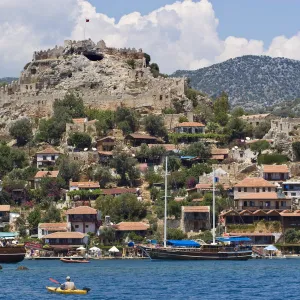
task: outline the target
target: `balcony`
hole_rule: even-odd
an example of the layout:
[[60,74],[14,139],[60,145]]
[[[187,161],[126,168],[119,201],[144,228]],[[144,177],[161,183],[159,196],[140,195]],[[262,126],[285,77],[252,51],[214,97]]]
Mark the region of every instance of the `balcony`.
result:
[[0,223],[9,223],[10,217],[8,216],[0,216]]
[[251,211],[260,209],[261,210],[284,210],[291,209],[291,206],[283,206],[274,205],[270,206],[239,206],[238,209],[247,210],[251,210]]
[[89,215],[69,215],[69,219],[68,217],[69,222],[97,222],[97,216],[95,215],[87,216]]

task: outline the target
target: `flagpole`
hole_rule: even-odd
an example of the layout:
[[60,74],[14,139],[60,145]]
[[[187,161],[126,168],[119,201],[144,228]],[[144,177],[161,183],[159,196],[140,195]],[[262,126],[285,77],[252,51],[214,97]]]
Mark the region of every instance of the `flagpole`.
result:
[[166,155],[165,168],[165,195],[164,218],[164,246],[166,249],[167,237],[167,182],[168,162],[168,158]]
[[213,166],[213,244],[215,244],[215,240],[216,236],[215,231],[215,170]]
[[86,28],[86,24],[87,22],[85,18],[84,32],[84,39],[85,41],[85,36]]

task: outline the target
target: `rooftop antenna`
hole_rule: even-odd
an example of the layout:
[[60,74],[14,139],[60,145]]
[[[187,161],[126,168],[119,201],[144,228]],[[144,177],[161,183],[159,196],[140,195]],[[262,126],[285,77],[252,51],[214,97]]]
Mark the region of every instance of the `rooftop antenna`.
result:
[[167,182],[168,162],[168,158],[166,155],[165,174],[165,198],[164,215],[164,246],[166,249],[167,239]]

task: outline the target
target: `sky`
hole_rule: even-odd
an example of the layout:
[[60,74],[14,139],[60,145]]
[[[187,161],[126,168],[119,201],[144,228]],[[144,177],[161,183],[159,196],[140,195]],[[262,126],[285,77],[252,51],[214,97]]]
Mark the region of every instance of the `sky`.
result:
[[[300,60],[300,30],[298,13],[300,9],[300,0],[150,0],[50,0],[0,0],[0,77],[9,76],[18,76],[25,64],[32,59],[32,55],[35,50],[52,48],[56,45],[62,45],[65,39],[83,39],[86,24],[86,38],[91,38],[96,42],[102,39],[111,47],[130,47],[141,48],[151,55],[152,61],[158,63],[162,73],[171,73],[178,69],[196,69],[224,61],[228,59],[244,55],[269,55],[273,57],[285,57]],[[90,22],[85,24],[85,18],[89,18]]]

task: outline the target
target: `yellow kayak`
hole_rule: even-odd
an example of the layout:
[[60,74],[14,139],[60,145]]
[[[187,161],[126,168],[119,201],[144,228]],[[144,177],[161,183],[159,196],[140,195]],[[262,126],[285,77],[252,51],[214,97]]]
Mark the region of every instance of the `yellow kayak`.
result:
[[87,290],[62,290],[61,288],[51,287],[46,287],[49,292],[64,294],[87,294]]

